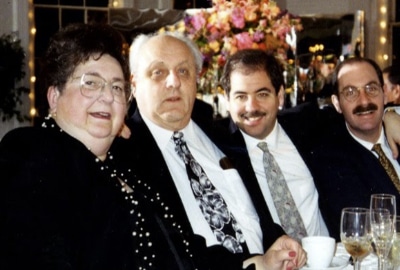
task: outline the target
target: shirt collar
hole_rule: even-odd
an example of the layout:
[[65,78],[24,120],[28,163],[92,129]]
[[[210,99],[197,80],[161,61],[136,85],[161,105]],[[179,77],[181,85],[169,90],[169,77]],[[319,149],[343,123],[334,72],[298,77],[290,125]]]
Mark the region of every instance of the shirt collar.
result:
[[374,144],[379,143],[382,145],[386,145],[387,144],[384,133],[384,129],[382,127],[378,140],[374,143],[369,142],[361,139],[357,137],[351,132],[346,123],[346,127],[349,133],[356,141],[369,150],[371,150],[374,145]]
[[[159,148],[162,150],[166,149],[167,146],[171,139],[174,132],[175,131],[168,130],[161,127],[157,125],[149,119],[146,117],[142,115],[142,118],[145,123],[148,127],[156,142]],[[181,131],[185,134],[185,137],[189,137],[194,133],[194,129],[192,119],[184,129],[180,130]]]
[[244,138],[247,148],[249,151],[255,148],[258,148],[257,144],[262,141],[265,141],[268,145],[268,149],[273,149],[277,147],[281,130],[280,126],[276,120],[272,131],[262,140],[253,137],[240,130]]

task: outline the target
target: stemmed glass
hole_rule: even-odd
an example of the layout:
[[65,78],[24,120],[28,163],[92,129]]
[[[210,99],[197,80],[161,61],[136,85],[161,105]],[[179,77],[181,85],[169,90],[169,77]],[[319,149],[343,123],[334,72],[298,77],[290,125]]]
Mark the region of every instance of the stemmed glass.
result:
[[390,252],[388,257],[392,267],[393,267],[393,270],[400,270],[400,216],[396,216],[395,221],[394,229],[393,244]]
[[388,265],[388,255],[393,243],[394,227],[394,218],[396,215],[396,200],[394,195],[386,194],[372,194],[370,204],[371,231],[376,254],[378,255],[378,270],[383,270],[387,269]]
[[370,222],[369,209],[365,208],[350,207],[342,209],[341,218],[340,232],[341,240],[347,252],[352,256],[354,264],[354,270],[361,270],[361,262],[364,257],[368,254],[370,250],[370,246],[369,223]]

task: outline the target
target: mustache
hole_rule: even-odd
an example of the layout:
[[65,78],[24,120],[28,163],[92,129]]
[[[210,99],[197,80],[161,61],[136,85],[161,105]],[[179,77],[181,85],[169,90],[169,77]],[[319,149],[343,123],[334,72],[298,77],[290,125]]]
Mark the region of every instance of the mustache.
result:
[[362,113],[367,111],[371,111],[378,110],[378,106],[376,104],[372,103],[368,103],[367,105],[363,106],[362,105],[358,106],[353,109],[353,114]]
[[266,115],[266,113],[259,111],[254,111],[250,112],[244,113],[240,116],[244,118],[257,117],[261,117]]

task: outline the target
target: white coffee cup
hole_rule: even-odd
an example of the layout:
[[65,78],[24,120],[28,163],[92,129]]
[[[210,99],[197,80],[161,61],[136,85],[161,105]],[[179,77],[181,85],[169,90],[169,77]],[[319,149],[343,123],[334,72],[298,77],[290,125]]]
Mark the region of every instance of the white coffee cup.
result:
[[335,239],[330,237],[322,236],[308,236],[301,239],[303,249],[307,252],[307,266],[310,268],[321,269],[329,267],[334,256],[336,245]]

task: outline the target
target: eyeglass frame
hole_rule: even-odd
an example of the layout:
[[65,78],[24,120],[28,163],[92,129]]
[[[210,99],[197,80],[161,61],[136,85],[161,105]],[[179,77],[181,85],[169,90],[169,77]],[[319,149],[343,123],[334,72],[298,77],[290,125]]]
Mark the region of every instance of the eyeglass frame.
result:
[[[82,96],[89,98],[96,98],[96,99],[101,96],[106,86],[106,85],[113,86],[113,84],[117,81],[109,82],[104,78],[101,76],[97,74],[84,73],[80,76],[74,77],[72,78],[73,80],[78,79],[80,79],[80,92]],[[99,94],[97,95],[89,96],[84,94],[82,89],[83,89],[85,85],[84,80],[85,76],[93,76],[98,78],[101,79],[102,83],[98,89],[94,90],[88,90],[97,93]],[[120,104],[129,104],[129,103],[132,99],[132,93],[129,82],[124,80],[120,81],[124,83],[125,87],[124,88],[125,98],[126,102],[122,103],[116,100],[115,97],[115,93],[111,87],[111,92],[113,97],[113,101],[114,101]],[[119,81],[121,80],[116,80]]]
[[[345,87],[340,91],[339,92],[347,101],[352,102],[356,101],[359,97],[360,95],[361,89],[365,89],[364,90],[367,96],[371,98],[375,97],[379,95],[379,91],[382,91],[383,94],[383,86],[376,82],[371,82],[367,84],[366,85],[357,87],[355,86],[347,86]],[[354,97],[352,97],[346,96],[345,91],[350,88],[354,88],[354,90],[353,92],[355,93]],[[376,86],[378,91],[375,92],[377,93],[372,93],[366,89],[373,86]]]

